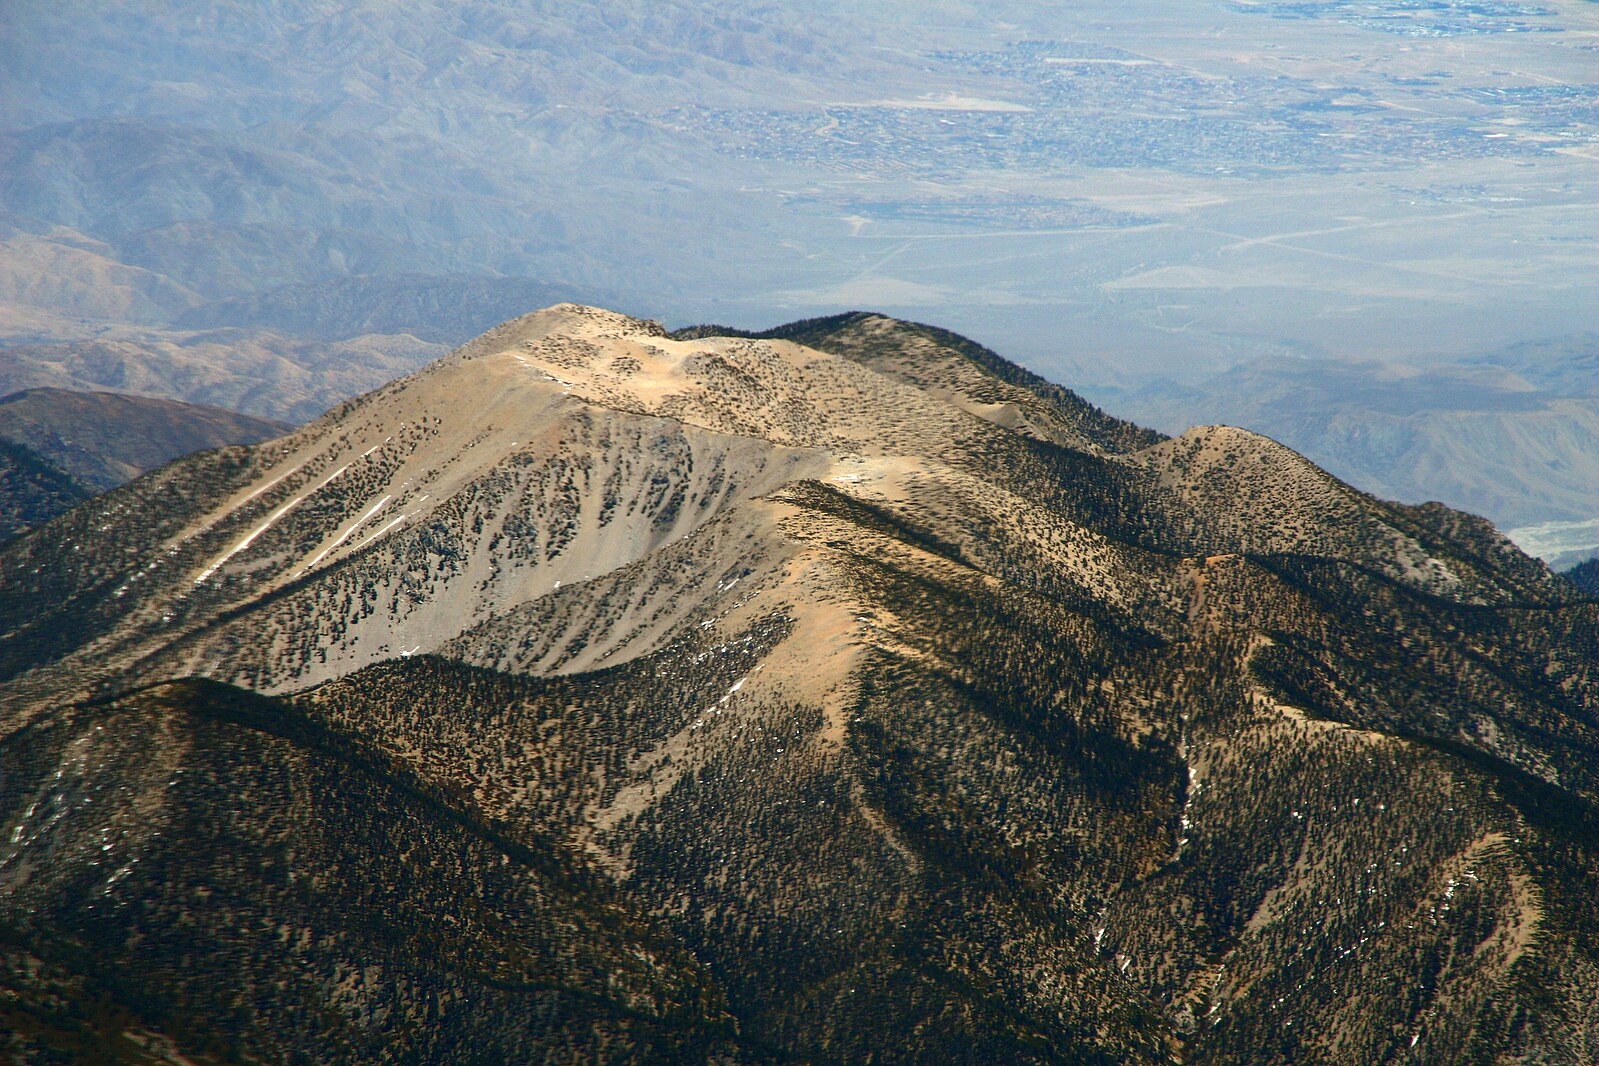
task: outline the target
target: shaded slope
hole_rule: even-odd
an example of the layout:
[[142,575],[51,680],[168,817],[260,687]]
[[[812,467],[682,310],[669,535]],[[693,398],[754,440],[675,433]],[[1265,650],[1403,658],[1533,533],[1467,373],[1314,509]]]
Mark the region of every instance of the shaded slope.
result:
[[51,464],[42,456],[27,447],[10,441],[0,440],[0,541],[7,540],[51,519],[93,495],[93,489]]
[[87,393],[39,387],[0,398],[0,437],[25,445],[79,481],[101,491],[123,483],[170,460],[195,451],[229,445],[252,444],[289,432],[289,425],[210,406],[104,392]]
[[[1113,721],[1057,722],[1042,735],[1032,733],[1047,710],[1015,674],[961,684],[944,671],[997,663],[957,651],[925,666],[882,652],[887,635],[865,649],[842,700],[818,702],[781,678],[793,655],[825,671],[801,603],[791,617],[757,617],[747,626],[722,626],[611,671],[542,681],[471,672],[444,661],[415,659],[376,667],[308,693],[307,702],[345,728],[373,729],[390,751],[419,753],[429,772],[465,784],[459,768],[471,765],[472,788],[498,809],[582,841],[632,895],[669,922],[728,988],[731,1007],[748,1036],[787,1048],[802,1061],[876,1061],[1137,1062],[1164,1058],[1161,1013],[1092,950],[1082,896],[1107,889],[1102,880],[1155,864],[1168,843],[1160,818],[1175,771],[1169,740],[1128,743]],[[1079,664],[1086,649],[1061,645],[1061,630],[1093,636],[1094,626],[1056,611],[1048,616],[1060,631],[1032,630],[1014,602],[999,625],[970,633],[1047,668],[1034,681]],[[948,566],[890,538],[874,546],[900,559],[871,578],[904,585],[911,596],[928,575],[896,572]],[[1082,843],[1070,870],[1095,870],[1063,893],[1050,835],[1098,825],[1106,832]],[[969,770],[1009,752],[1017,775],[985,787]],[[935,584],[927,608],[1002,608],[970,586],[965,597],[945,599]],[[880,1018],[889,1010],[901,1021],[900,1045],[886,1044]],[[866,565],[846,550],[823,553],[839,569]],[[990,803],[1005,795],[1015,805],[1008,830]],[[1042,848],[1039,869],[1021,857]]]
[[[1580,1055],[1596,1024],[1590,1004],[1599,950],[1584,904],[1599,881],[1591,822],[1599,739],[1591,708],[1591,682],[1577,652],[1595,637],[1593,611],[1519,616],[1452,606],[1357,570],[1333,577],[1282,563],[1145,559],[1150,575],[1191,589],[1186,640],[1113,629],[927,553],[922,537],[830,522],[850,505],[821,494],[807,508],[869,623],[843,718],[760,681],[780,666],[797,618],[728,629],[601,674],[550,684],[461,674],[445,662],[390,663],[317,690],[308,698],[347,728],[377,729],[385,744],[464,784],[589,846],[714,966],[747,1030],[846,1061],[873,1051],[885,1061],[941,1061],[982,1054],[1008,1061],[1120,1061],[1172,1041],[1186,1062],[1373,1061],[1417,1044],[1427,1061],[1466,1061],[1490,1049],[1543,1048],[1557,1061]],[[894,1009],[914,1038],[895,1054],[874,1041],[882,1011]],[[1573,622],[1506,659],[1501,639]],[[1349,620],[1369,611],[1403,630],[1390,641]],[[1554,687],[1540,668],[1576,659]],[[939,1024],[961,1000],[965,1028]]]
[[1583,563],[1563,572],[1563,576],[1584,591],[1591,595],[1599,595],[1599,559],[1593,559]]
[[[165,1035],[183,1052],[272,1061],[439,1061],[459,1056],[539,1062],[725,1062],[742,1061],[713,985],[684,952],[620,909],[557,848],[508,838],[482,824],[457,797],[411,783],[409,775],[278,705],[224,686],[191,683],[155,688],[101,707],[70,709],[5,741],[4,819],[17,828],[0,853],[8,985],[20,996],[5,1007],[13,1043],[36,1053],[115,1044],[123,1030],[96,1031],[96,1018]],[[69,999],[37,998],[45,977],[24,964],[31,955]]]

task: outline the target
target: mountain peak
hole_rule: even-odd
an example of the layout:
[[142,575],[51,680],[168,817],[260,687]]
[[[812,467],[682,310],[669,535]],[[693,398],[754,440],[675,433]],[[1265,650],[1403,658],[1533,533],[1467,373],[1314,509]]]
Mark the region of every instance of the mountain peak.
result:
[[566,336],[591,340],[667,337],[667,330],[658,322],[638,318],[599,307],[569,302],[561,302],[508,320],[462,346],[454,355],[459,358],[469,358],[554,336]]
[[561,302],[532,313],[529,317],[542,322],[559,323],[560,328],[573,333],[603,337],[638,336],[665,337],[668,331],[658,321],[642,319],[601,307],[570,302]]
[[1097,450],[1097,443],[1080,435],[1043,401],[922,335],[914,325],[877,315],[846,315],[839,330],[823,335],[805,327],[759,334],[699,329],[681,336],[669,334],[657,323],[583,305],[561,304],[512,320],[458,350],[445,364],[472,363],[502,371],[494,387],[555,389],[579,402],[631,413],[669,417],[713,431],[760,438],[786,446],[828,448],[850,454],[903,452],[932,457],[963,435],[957,425],[980,421],[1008,430]]
[[[750,1055],[640,1053],[631,1061],[833,1061],[1394,1062],[1423,1040],[1436,1062],[1492,1058],[1472,1041],[1520,1026],[1552,1062],[1579,1059],[1568,1022],[1596,1001],[1590,909],[1599,870],[1590,815],[1599,787],[1591,645],[1596,605],[1463,515],[1375,501],[1261,435],[1215,425],[1166,440],[1120,422],[955,334],[865,313],[792,324],[764,335],[668,334],[651,322],[563,304],[509,322],[434,365],[339,407],[284,439],[190,456],[91,502],[0,550],[0,870],[0,916],[48,955],[63,923],[90,950],[49,956],[61,968],[95,957],[163,993],[134,989],[148,1029],[234,1013],[174,1009],[252,976],[248,1001],[267,1004],[244,1046],[276,1048],[275,1017],[320,1026],[315,1061],[369,1061],[345,1010],[352,972],[404,1017],[437,1018],[486,975],[503,994],[491,1017],[548,1032],[548,988],[615,989],[627,1011],[696,1041],[713,1028],[759,1049]],[[398,914],[478,914],[404,950],[376,950]],[[178,920],[206,933],[176,967],[157,932]],[[450,987],[433,980],[459,944],[484,950]],[[607,1013],[571,1047],[611,1047],[619,1024]],[[880,1021],[903,1016],[919,1043],[889,1046]],[[354,923],[380,941],[293,934]],[[530,974],[521,935],[559,955]],[[1349,986],[1410,990],[1353,1000]],[[590,931],[597,904],[622,922]],[[667,1009],[696,988],[702,1010]],[[371,846],[343,847],[353,823]]]

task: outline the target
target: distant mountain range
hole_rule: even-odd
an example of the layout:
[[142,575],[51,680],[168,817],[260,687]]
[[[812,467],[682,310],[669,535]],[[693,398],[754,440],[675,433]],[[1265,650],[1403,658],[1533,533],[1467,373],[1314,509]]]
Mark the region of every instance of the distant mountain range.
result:
[[[12,6],[0,14],[0,91],[7,101],[0,155],[0,333],[66,336],[83,320],[162,327],[185,315],[210,327],[255,325],[321,337],[347,309],[322,284],[364,285],[363,316],[388,320],[400,332],[452,333],[457,343],[528,306],[558,298],[525,277],[564,278],[592,293],[631,273],[648,274],[650,287],[671,287],[665,258],[617,255],[630,242],[665,253],[703,234],[707,215],[640,199],[693,151],[661,124],[661,112],[688,95],[728,105],[844,85],[874,69],[904,73],[917,65],[887,50],[863,55],[872,20],[849,15],[844,4],[823,20],[727,5],[668,3],[644,13],[598,4],[529,7],[509,2],[364,4],[345,10],[289,0],[269,5],[230,2],[200,10],[176,3],[129,8]],[[507,299],[509,285],[524,301],[484,322],[470,304]],[[489,288],[460,307],[449,306],[469,277]],[[373,331],[332,329],[336,340]]]
[[573,295],[572,290],[519,278],[494,278],[477,275],[445,276],[360,276],[286,286],[261,293],[227,299],[202,306],[179,316],[172,325],[178,330],[201,331],[234,327],[276,330],[331,342],[359,336],[408,334],[428,342],[454,346],[517,314],[529,306],[542,306]]
[[410,337],[358,336],[337,342],[294,337],[267,330],[222,329],[191,332],[121,328],[102,331],[93,339],[14,344],[0,347],[0,394],[36,388],[57,388],[81,391],[113,389],[225,408],[264,418],[298,423],[314,418],[333,405],[438,358],[449,348]]
[[[964,5],[817,0],[803,9],[717,0],[631,5],[598,2],[229,0],[100,5],[74,1],[0,6],[0,336],[78,340],[102,324],[170,328],[177,319],[296,332],[291,323],[327,319],[305,288],[355,278],[397,281],[371,312],[405,332],[452,331],[462,315],[415,300],[414,278],[550,287],[539,298],[622,299],[654,316],[751,322],[865,306],[934,315],[1021,350],[1035,368],[1096,351],[1162,375],[1196,361],[1212,367],[1300,343],[1350,353],[1443,351],[1592,327],[1582,269],[1596,248],[1586,161],[1595,146],[1588,41],[1599,23],[1587,4],[1451,6],[1442,3],[1173,5],[1162,0]],[[1086,342],[1062,352],[1060,323]]]
[[958,335],[874,314],[842,314],[745,336],[708,326],[682,331],[590,307],[562,305],[519,318],[276,441],[208,451],[157,470],[0,549],[0,1044],[14,1061],[717,1063],[1171,1063],[1580,1062],[1599,1041],[1599,677],[1592,669],[1599,603],[1519,551],[1484,521],[1440,505],[1391,504],[1357,491],[1266,436],[1212,424],[1169,438],[1118,419]]

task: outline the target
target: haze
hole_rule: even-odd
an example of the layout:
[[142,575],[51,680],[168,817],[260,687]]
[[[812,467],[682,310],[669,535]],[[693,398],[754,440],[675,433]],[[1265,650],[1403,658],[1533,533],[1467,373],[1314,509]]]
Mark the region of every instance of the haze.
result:
[[[110,243],[114,259],[164,274],[203,297],[339,273],[483,271],[565,281],[674,320],[714,318],[752,325],[807,312],[866,306],[941,318],[1049,369],[1109,377],[1140,371],[1125,356],[1218,363],[1274,349],[1435,356],[1593,325],[1599,12],[1583,3],[1132,2],[1110,4],[850,5],[742,11],[744,4],[148,4],[108,14],[100,5],[8,4],[5,204],[18,228],[54,222]],[[216,249],[252,226],[276,230],[266,249]],[[226,261],[264,257],[254,272]]]
[[[744,327],[865,307],[955,328],[1134,417],[1198,422],[1227,412],[1146,393],[1271,356],[1448,363],[1514,344],[1571,336],[1599,326],[1593,280],[1599,257],[1599,9],[1590,3],[1414,0],[937,4],[310,3],[97,5],[20,0],[1,14],[0,342],[118,339],[167,352],[192,341],[169,332],[250,326],[292,335],[412,334],[429,345],[386,348],[416,366],[500,319],[560,298],[604,303],[679,324],[709,320]],[[1567,499],[1555,508],[1492,511],[1501,523],[1591,518],[1590,500]],[[1487,510],[1494,502],[1402,477],[1376,486]],[[493,277],[499,296],[439,299],[437,286]],[[343,395],[393,374],[394,358],[367,358]],[[255,399],[254,413],[301,416],[336,397],[311,388],[291,413]],[[290,342],[252,334],[239,345],[303,364]],[[216,386],[190,398],[244,404],[249,390]],[[3,385],[76,384],[77,378],[11,376]],[[1346,477],[1358,468],[1289,437]]]

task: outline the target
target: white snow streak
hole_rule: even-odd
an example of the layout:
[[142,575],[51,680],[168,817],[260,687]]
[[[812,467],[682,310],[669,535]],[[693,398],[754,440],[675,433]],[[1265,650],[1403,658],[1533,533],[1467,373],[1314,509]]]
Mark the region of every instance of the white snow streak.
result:
[[392,493],[383,497],[355,522],[348,527],[330,544],[320,552],[294,576],[298,578],[313,568],[393,499]]
[[362,541],[361,547],[380,538],[400,524],[405,521],[413,515],[400,515],[383,528]]
[[310,496],[324,488],[348,469],[349,464],[345,464],[322,481],[316,488],[302,494],[282,506],[263,523],[245,537],[231,549],[217,559],[195,579],[194,584],[199,585],[204,583],[223,565],[232,557],[247,548],[259,536],[273,526],[276,522]]
[[300,469],[304,464],[300,463],[281,474],[273,478],[250,493],[238,502],[233,509],[235,511]]

